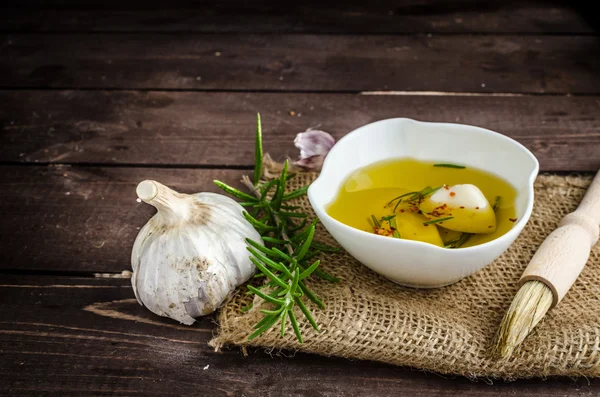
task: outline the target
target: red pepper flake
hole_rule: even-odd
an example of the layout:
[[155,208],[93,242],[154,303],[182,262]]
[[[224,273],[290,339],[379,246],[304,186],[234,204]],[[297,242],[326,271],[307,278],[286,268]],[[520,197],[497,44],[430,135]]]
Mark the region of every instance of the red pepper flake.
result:
[[475,207],[476,210],[479,210],[479,207]]
[[494,226],[491,225],[489,226],[488,227],[488,228],[492,228]]
[[517,221],[517,218],[509,218],[509,221],[513,222],[513,223]]
[[443,188],[447,190],[449,190],[449,187],[446,185],[444,185]]
[[461,209],[462,209],[466,208],[463,206],[458,207]]
[[378,235],[387,236],[392,236],[393,232],[390,230],[383,228],[374,228],[374,233]]
[[456,193],[455,192],[451,192],[448,194],[452,197],[456,196]]
[[399,211],[400,213],[404,213],[406,211],[404,209],[400,209]]

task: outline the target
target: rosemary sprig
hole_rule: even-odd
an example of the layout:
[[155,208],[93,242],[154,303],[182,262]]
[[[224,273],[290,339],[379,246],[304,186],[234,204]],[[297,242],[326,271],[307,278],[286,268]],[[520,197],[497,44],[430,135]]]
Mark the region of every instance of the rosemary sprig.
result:
[[[392,204],[394,201],[398,200],[392,212],[396,212],[397,208],[403,201],[408,202],[414,202],[418,206],[421,202],[423,200],[428,196],[433,194],[444,186],[439,186],[435,188],[430,188],[432,187],[428,186],[420,191],[409,192],[396,197],[389,201],[388,205]],[[407,200],[403,198],[408,197]]]
[[[252,181],[247,175],[243,177],[242,182],[252,194],[243,192],[219,181],[214,183],[228,193],[242,200],[241,205],[255,209],[255,213],[243,212],[244,217],[259,233],[266,246],[250,239],[246,240],[251,260],[258,270],[255,277],[267,279],[266,283],[259,287],[248,285],[248,293],[255,295],[269,303],[272,308],[259,310],[264,316],[254,327],[254,332],[249,336],[249,340],[254,339],[280,322],[280,332],[283,337],[288,319],[298,340],[302,343],[302,333],[293,309],[297,306],[314,329],[320,330],[305,302],[306,298],[322,309],[325,307],[320,298],[310,290],[307,280],[313,275],[331,282],[339,282],[337,278],[319,269],[320,261],[315,259],[321,252],[334,252],[340,250],[314,240],[317,219],[309,223],[307,219],[308,215],[299,211],[301,207],[283,204],[288,201],[302,196],[307,193],[308,186],[286,193],[286,183],[295,176],[288,173],[289,165],[287,160],[279,177],[270,181],[261,183],[263,153],[261,120],[259,114],[257,120],[254,173]],[[247,306],[244,311],[250,310],[251,306]]]

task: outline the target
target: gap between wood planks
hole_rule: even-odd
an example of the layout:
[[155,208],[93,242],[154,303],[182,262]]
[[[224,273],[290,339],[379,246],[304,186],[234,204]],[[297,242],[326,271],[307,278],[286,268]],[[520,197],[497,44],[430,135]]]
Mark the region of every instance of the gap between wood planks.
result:
[[317,95],[321,94],[325,95],[329,94],[344,95],[393,95],[416,96],[467,96],[490,97],[586,97],[599,96],[600,92],[580,92],[576,93],[548,92],[512,92],[508,91],[496,92],[454,91],[429,91],[367,90],[326,90],[304,89],[242,89],[198,88],[152,88],[144,87],[140,88],[120,87],[93,87],[71,86],[50,87],[46,86],[17,86],[13,87],[0,85],[0,92],[23,91],[53,91],[58,92],[63,91],[88,92],[116,92],[167,93],[187,92],[196,93],[221,93],[244,94],[313,94]]
[[525,31],[505,32],[445,32],[432,30],[428,31],[412,32],[395,32],[390,30],[373,32],[360,30],[340,32],[333,31],[323,32],[317,30],[295,31],[290,31],[282,32],[278,31],[258,30],[249,32],[231,31],[222,31],[210,30],[204,31],[172,30],[165,31],[153,30],[144,31],[136,30],[98,30],[94,31],[84,30],[54,30],[18,29],[4,28],[0,27],[0,34],[12,34],[43,35],[47,34],[60,35],[120,35],[124,34],[133,35],[172,35],[191,34],[199,36],[206,35],[238,35],[241,33],[269,36],[278,36],[283,34],[293,36],[311,35],[332,36],[389,36],[412,37],[430,37],[437,36],[460,37],[513,36],[524,36],[565,37],[580,36],[593,37],[600,36],[599,32],[592,31],[586,32],[529,32]]
[[[432,91],[361,91],[358,95],[391,95],[414,96],[466,96],[489,97],[515,97],[534,96],[545,95],[543,94],[511,93],[504,93],[500,92],[492,93],[463,92],[454,92]],[[572,96],[569,94],[564,94],[564,96]]]
[[[132,271],[128,269],[123,270],[120,272],[102,272],[82,271],[40,270],[35,269],[31,270],[13,269],[0,269],[0,275],[29,275],[55,277],[66,277],[70,278],[74,277],[81,278],[112,279],[130,279],[132,275]],[[24,285],[10,284],[2,284],[0,287],[28,287]],[[67,288],[74,287],[71,285],[54,285],[51,287],[62,287]],[[104,288],[104,286],[97,286],[97,288]],[[36,286],[29,286],[32,288],[36,288]],[[44,287],[49,287],[47,286],[41,286]]]
[[236,170],[253,170],[253,165],[231,165],[209,164],[190,164],[180,163],[176,164],[158,163],[126,163],[92,162],[66,162],[40,161],[28,162],[10,161],[2,160],[0,162],[0,166],[7,165],[29,167],[27,166],[39,167],[52,166],[81,167],[85,168],[86,167],[119,168],[123,167],[128,168],[146,168],[169,169],[213,169]]

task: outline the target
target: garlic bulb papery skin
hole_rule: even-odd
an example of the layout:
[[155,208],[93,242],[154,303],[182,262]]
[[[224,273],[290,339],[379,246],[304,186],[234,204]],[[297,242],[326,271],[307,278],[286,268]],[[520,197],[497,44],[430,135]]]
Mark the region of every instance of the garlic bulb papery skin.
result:
[[243,207],[229,197],[213,193],[181,194],[155,181],[146,180],[139,184],[136,191],[141,200],[157,208],[157,212],[140,231],[134,243],[131,260],[133,269],[132,284],[135,295],[139,303],[158,315],[172,318],[190,326],[197,317],[211,313],[227,301],[237,286],[247,281],[254,273],[255,267],[246,248],[246,237],[262,244],[260,234],[242,217]]

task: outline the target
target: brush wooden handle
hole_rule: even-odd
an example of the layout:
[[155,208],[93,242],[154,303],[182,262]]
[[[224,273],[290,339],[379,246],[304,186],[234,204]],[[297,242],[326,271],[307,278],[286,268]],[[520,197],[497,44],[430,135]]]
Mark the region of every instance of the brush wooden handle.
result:
[[600,170],[593,181],[576,211],[565,216],[561,221],[558,228],[549,235],[539,248],[527,267],[519,282],[520,286],[529,280],[537,280],[543,282],[552,290],[553,298],[552,308],[559,303],[576,280],[588,260],[591,249],[599,238],[600,222]]

